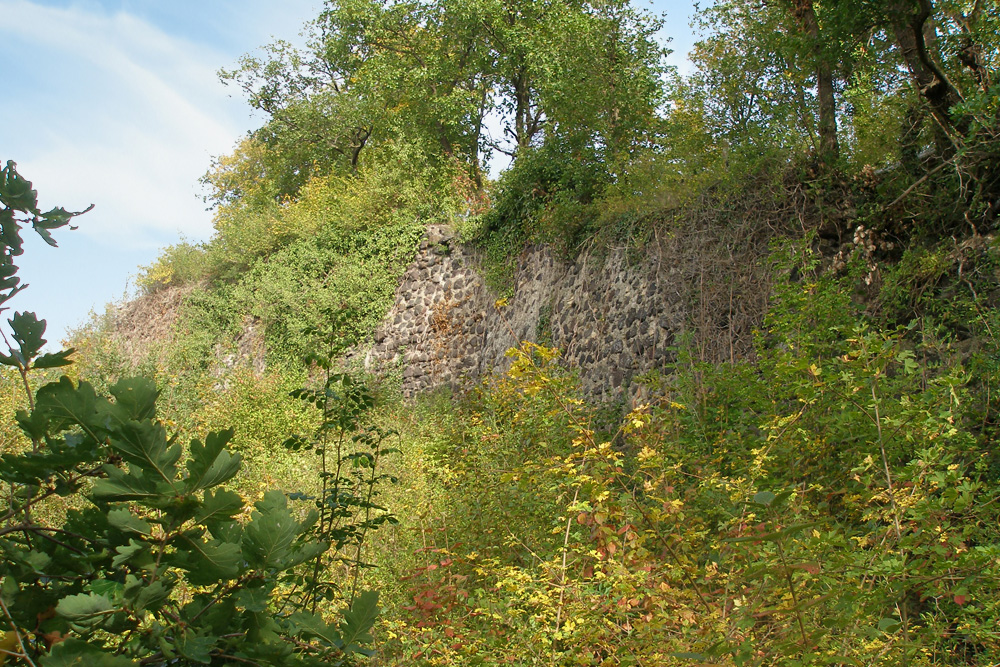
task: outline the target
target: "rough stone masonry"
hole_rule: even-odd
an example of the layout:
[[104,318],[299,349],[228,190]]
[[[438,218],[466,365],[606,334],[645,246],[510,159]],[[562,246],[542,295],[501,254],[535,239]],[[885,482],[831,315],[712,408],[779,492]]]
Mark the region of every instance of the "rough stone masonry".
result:
[[607,251],[601,258],[586,253],[573,262],[558,261],[547,247],[530,247],[518,257],[514,296],[501,308],[477,270],[477,252],[462,245],[448,227],[430,225],[416,257],[398,287],[394,305],[375,334],[374,344],[365,357],[365,367],[376,372],[396,368],[402,371],[404,396],[442,386],[460,389],[492,372],[505,370],[510,363],[504,352],[522,341],[538,342],[561,349],[564,362],[579,371],[583,391],[592,397],[611,400],[632,394],[634,377],[671,361],[675,339],[684,324],[683,295],[674,276],[681,268],[662,261],[658,253],[651,251],[632,263],[624,249]]

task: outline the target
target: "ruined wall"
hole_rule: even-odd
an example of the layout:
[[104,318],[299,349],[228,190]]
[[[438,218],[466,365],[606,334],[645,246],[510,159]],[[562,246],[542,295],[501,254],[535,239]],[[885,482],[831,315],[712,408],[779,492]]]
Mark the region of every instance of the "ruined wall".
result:
[[477,271],[477,254],[462,245],[446,227],[430,226],[416,258],[397,289],[395,303],[375,335],[374,344],[365,357],[365,366],[371,370],[401,369],[405,395],[444,385],[460,389],[491,371],[507,368],[506,350],[525,340],[561,348],[565,362],[579,370],[584,391],[597,398],[614,399],[629,394],[633,377],[670,361],[671,349],[684,323],[684,296],[675,275],[684,268],[662,260],[654,250],[638,258],[629,258],[624,250],[611,250],[600,258],[588,254],[569,264],[555,259],[547,247],[528,248],[519,258],[515,279],[516,291],[505,307],[496,308],[496,299]]

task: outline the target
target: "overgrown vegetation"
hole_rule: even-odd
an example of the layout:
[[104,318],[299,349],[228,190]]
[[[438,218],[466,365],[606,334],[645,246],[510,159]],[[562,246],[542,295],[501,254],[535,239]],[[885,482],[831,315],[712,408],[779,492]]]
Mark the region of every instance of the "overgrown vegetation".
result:
[[[975,354],[929,316],[906,327],[885,326],[854,301],[850,290],[868,271],[863,261],[853,259],[846,276],[818,270],[818,255],[798,242],[775,255],[775,298],[754,345],[754,359],[724,364],[700,362],[684,349],[676,365],[645,378],[654,398],[635,407],[609,432],[552,350],[527,344],[513,353],[512,369],[429,420],[440,428],[435,444],[425,450],[433,486],[442,488],[437,526],[421,527],[430,563],[414,567],[406,601],[390,624],[395,664],[677,664],[790,665],[815,664],[993,664],[1000,654],[994,616],[997,578],[996,453],[993,445],[996,372],[995,312],[962,320],[982,344]],[[986,305],[968,288],[953,295],[952,313]],[[992,266],[995,248],[977,258]]]
[[[113,665],[228,664],[289,665],[350,664],[354,655],[369,655],[370,631],[379,612],[376,592],[332,587],[318,576],[329,551],[340,552],[346,543],[332,532],[325,498],[309,513],[292,512],[284,492],[271,489],[251,508],[226,485],[241,471],[241,456],[228,450],[233,430],[217,430],[184,446],[157,414],[158,390],[149,378],[123,378],[109,388],[110,397],[99,395],[91,384],[64,376],[33,391],[31,381],[39,371],[69,366],[73,349],[43,354],[45,323],[32,313],[16,313],[9,321],[13,340],[0,362],[18,373],[27,405],[15,417],[22,435],[19,442],[7,442],[0,464],[5,493],[0,505],[0,608],[3,616],[0,659],[30,665]],[[66,226],[75,215],[59,207],[43,214],[38,208],[36,192],[9,161],[0,175],[0,220],[3,226],[4,303],[21,289],[14,258],[22,253],[21,228],[28,223],[53,246],[51,230]],[[367,533],[383,523],[371,515],[377,458],[338,449],[330,455],[337,468],[360,459],[371,473],[352,480],[353,502],[336,501],[338,530],[352,537],[354,572],[363,565],[357,555]],[[317,609],[318,597],[345,604],[339,621],[330,624]],[[357,420],[340,428],[357,430]]]
[[[379,665],[984,665],[1000,663],[998,437],[1000,250],[995,237],[1000,198],[1000,12],[994,0],[714,2],[695,17],[703,33],[686,78],[664,69],[657,19],[627,3],[328,0],[301,52],[280,41],[221,74],[269,118],[206,175],[217,231],[208,243],[173,245],[139,278],[147,300],[177,292],[173,335],[154,346],[117,344],[111,319],[76,334],[84,353],[73,378],[39,392],[34,416],[20,418],[35,445],[3,425],[8,520],[0,547],[12,554],[3,582],[7,651],[56,666],[58,651],[103,651],[153,662],[292,664],[280,660],[358,660],[332,633],[375,627],[373,588],[385,607],[370,644]],[[460,396],[433,394],[402,405],[387,378],[365,378],[348,360],[381,321],[425,227],[448,223],[483,252],[482,272],[500,297],[514,293],[514,265],[525,244],[547,243],[564,259],[617,246],[654,250],[676,267],[688,319],[669,364],[643,377],[633,405],[600,405],[582,393],[556,351],[530,342],[511,352],[511,367]],[[270,521],[287,525],[281,562],[260,561],[249,536]],[[18,316],[10,366],[27,371],[38,324]],[[256,515],[230,490],[207,490],[187,480],[214,460],[228,471],[217,479],[258,503]],[[147,480],[158,460],[171,470],[146,497],[107,489],[137,476]],[[93,411],[63,419],[44,406],[85,395]],[[275,485],[317,510],[315,520],[271,491]],[[500,154],[513,161],[494,183],[485,174]],[[27,410],[31,395],[9,391],[4,404]],[[219,525],[199,517],[220,501],[227,509]],[[120,381],[132,371],[150,376],[164,389],[158,396],[147,381]],[[142,456],[133,452],[126,432],[147,433]],[[220,550],[216,569],[199,567],[206,549]],[[239,428],[203,439],[199,434],[228,422]],[[165,432],[196,443],[182,453]],[[234,478],[237,454],[246,461],[244,479]],[[13,229],[4,217],[3,239],[13,249]],[[70,220],[57,210],[40,227]],[[353,599],[340,626],[329,623]]]

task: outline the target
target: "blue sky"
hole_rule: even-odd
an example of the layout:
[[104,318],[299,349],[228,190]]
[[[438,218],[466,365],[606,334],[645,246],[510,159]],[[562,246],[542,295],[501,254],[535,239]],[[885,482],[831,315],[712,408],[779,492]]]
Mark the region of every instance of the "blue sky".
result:
[[[0,108],[0,160],[15,159],[21,174],[36,184],[43,208],[59,205],[75,211],[95,203],[95,210],[78,219],[79,230],[58,232],[59,249],[51,249],[26,233],[26,251],[20,263],[22,279],[32,286],[10,304],[17,310],[33,310],[49,321],[49,341],[58,342],[67,330],[86,321],[91,311],[103,312],[105,304],[126,297],[139,266],[153,262],[159,249],[184,237],[195,242],[211,237],[211,215],[202,201],[198,179],[208,169],[212,157],[227,153],[243,134],[261,124],[235,90],[222,85],[215,74],[220,67],[231,67],[240,56],[278,38],[295,42],[303,24],[317,14],[322,0],[172,0],[124,0],[56,1],[0,0],[0,69],[6,90]],[[673,37],[671,63],[682,67],[693,38],[688,27],[691,0],[659,0],[636,4],[667,15],[666,36]]]

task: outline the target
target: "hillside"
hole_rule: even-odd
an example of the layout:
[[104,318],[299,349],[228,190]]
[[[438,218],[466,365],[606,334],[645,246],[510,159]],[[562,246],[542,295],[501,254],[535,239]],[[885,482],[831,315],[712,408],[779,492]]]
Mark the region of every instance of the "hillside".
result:
[[[40,665],[85,664],[100,653],[111,664],[660,665],[991,665],[1000,663],[998,390],[1000,386],[1000,245],[995,236],[1000,205],[1000,12],[993,2],[717,3],[700,14],[706,32],[686,78],[664,69],[655,16],[623,3],[388,3],[328,2],[303,53],[279,43],[225,74],[269,120],[206,174],[216,208],[216,234],[209,243],[173,245],[141,275],[142,294],[74,333],[73,382],[45,386],[33,400],[8,391],[10,407],[32,408],[3,431],[8,534],[3,645]],[[66,360],[38,357],[26,324],[4,380],[13,388],[38,368],[38,385]],[[513,161],[495,182],[487,176],[487,158],[506,153]],[[33,214],[7,193],[4,210]]]

